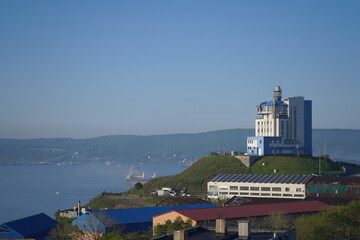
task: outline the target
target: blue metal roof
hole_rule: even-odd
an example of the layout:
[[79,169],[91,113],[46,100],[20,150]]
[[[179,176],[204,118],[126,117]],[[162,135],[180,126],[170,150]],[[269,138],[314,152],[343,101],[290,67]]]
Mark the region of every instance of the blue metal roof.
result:
[[[87,231],[91,231],[91,227],[88,225],[89,219],[93,216],[97,218],[97,216],[108,218],[103,220],[107,221],[108,220],[112,222],[114,221],[115,225],[119,225],[122,232],[126,233],[129,232],[142,232],[147,231],[151,228],[152,224],[152,217],[160,214],[174,210],[196,209],[199,208],[210,208],[217,207],[211,203],[206,204],[180,205],[176,206],[158,207],[136,208],[117,209],[109,210],[105,210],[91,211],[87,212],[76,219],[72,223],[73,226],[76,225],[82,230]],[[105,232],[107,227],[103,225],[100,231]],[[103,219],[99,219],[100,223]]]
[[298,184],[304,184],[312,178],[312,176],[310,175],[274,175],[254,174],[219,174],[209,181],[211,182],[238,182],[259,183],[277,183]]
[[174,210],[191,209],[204,208],[217,207],[213,204],[210,203],[208,204],[182,205],[173,206],[157,207],[138,208],[122,209],[107,210],[93,211],[94,212],[103,212],[112,219],[118,224],[136,223],[145,222],[152,222],[152,217],[159,214]]
[[1,228],[5,226],[12,229],[13,230],[24,237],[25,238],[37,238],[46,235],[48,231],[54,227],[59,223],[53,219],[45,214],[44,213],[40,213],[35,215],[16,220],[4,223],[0,225],[0,229]]
[[[90,214],[93,216],[103,216],[109,220],[114,221],[116,225],[121,225],[121,231],[125,233],[134,231],[139,232],[147,231],[152,225],[152,217],[169,211],[176,210],[194,209],[205,208],[210,208],[217,207],[213,204],[207,204],[181,205],[176,206],[156,207],[138,208],[122,209],[106,210],[90,211],[82,215],[73,221],[71,225],[77,225],[82,230],[90,231],[91,228],[88,225],[88,218],[91,218]],[[105,232],[105,227],[101,231]],[[101,222],[101,219],[98,220]]]
[[[265,101],[267,102],[263,102],[258,105],[260,106],[273,106],[274,101]],[[275,101],[275,105],[278,106],[288,106],[287,104],[282,101]]]

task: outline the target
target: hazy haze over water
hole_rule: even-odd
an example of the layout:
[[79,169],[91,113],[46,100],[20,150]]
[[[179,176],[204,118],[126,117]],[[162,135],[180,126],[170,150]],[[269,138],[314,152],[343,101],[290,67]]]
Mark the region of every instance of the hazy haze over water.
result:
[[[88,203],[89,200],[98,195],[103,191],[114,192],[123,192],[130,188],[126,180],[126,176],[129,172],[130,165],[121,164],[120,167],[114,165],[97,164],[95,165],[75,165],[71,166],[41,165],[15,166],[0,166],[0,224],[6,222],[20,218],[43,212],[52,217],[57,209],[69,209],[76,205],[78,200],[83,204]],[[181,172],[184,168],[176,164],[143,164],[138,171],[139,176],[144,171],[146,177],[150,177],[155,170],[158,176],[170,175]]]

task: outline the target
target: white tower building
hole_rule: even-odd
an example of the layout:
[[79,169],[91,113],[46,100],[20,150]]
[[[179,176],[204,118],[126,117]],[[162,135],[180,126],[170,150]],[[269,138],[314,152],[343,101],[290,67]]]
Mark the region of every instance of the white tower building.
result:
[[310,100],[304,100],[303,96],[287,98],[282,101],[282,90],[280,86],[276,86],[273,92],[273,96],[272,100],[260,103],[256,107],[257,117],[255,121],[255,137],[248,137],[248,145],[247,152],[251,155],[268,155],[279,154],[286,155],[291,154],[312,155],[312,139],[311,106],[312,104]]

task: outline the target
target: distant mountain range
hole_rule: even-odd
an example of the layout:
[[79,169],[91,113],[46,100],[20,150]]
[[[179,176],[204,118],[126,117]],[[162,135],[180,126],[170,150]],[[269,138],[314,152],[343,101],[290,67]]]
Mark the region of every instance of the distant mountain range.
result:
[[[200,158],[207,155],[211,152],[228,152],[232,151],[245,152],[246,148],[246,137],[254,135],[254,129],[231,129],[229,130],[221,130],[202,133],[190,134],[178,134],[145,136],[129,135],[115,135],[84,139],[61,138],[43,139],[0,139],[0,164],[69,164],[70,162],[74,164],[86,164],[92,162],[105,162],[109,164],[116,164],[122,162],[132,163],[141,162],[179,162],[186,163]],[[360,160],[360,130],[340,129],[313,129],[313,143],[314,155],[318,154],[319,148],[322,155],[324,147],[324,140],[326,144],[327,153],[334,159],[349,159]]]

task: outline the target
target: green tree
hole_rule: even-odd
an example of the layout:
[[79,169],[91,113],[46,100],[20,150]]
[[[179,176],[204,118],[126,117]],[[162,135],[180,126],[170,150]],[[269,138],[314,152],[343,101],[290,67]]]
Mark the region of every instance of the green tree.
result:
[[185,222],[183,220],[179,215],[173,222],[171,220],[167,220],[164,224],[157,224],[154,229],[154,234],[155,236],[159,236],[171,233],[175,231],[188,228],[192,226],[192,221],[193,220],[189,219]]
[[172,221],[170,220],[165,220],[167,221],[163,224],[157,224],[154,228],[154,235],[156,236],[160,236],[164,235],[168,233],[168,229],[170,229],[171,224],[172,226]]
[[308,239],[306,240],[317,239],[360,239],[360,201],[354,201],[346,206],[333,206],[328,208],[324,211],[318,214],[310,216],[303,216],[296,219],[294,226],[297,232],[297,237],[299,240]]
[[135,240],[133,239],[140,240],[147,240],[152,238],[152,231],[146,231],[148,232],[140,233],[135,232],[127,233],[115,232],[109,233],[105,235],[100,239],[102,240]]
[[304,215],[295,219],[294,224],[294,228],[296,228],[296,236],[298,240],[308,240],[315,239],[314,233],[314,229],[321,224],[321,219],[320,215],[316,214],[317,215]]
[[264,219],[265,223],[266,226],[269,227],[277,229],[287,229],[291,227],[292,225],[292,220],[290,216],[281,212],[276,211],[274,212],[273,212],[268,216]]
[[48,239],[57,240],[68,240],[81,237],[81,231],[76,227],[78,226],[72,226],[72,220],[74,220],[70,218],[60,217],[60,210],[58,209],[55,213],[54,215],[56,220],[59,224],[54,228],[50,230],[49,234]]
[[140,182],[138,182],[134,185],[137,190],[141,189],[143,186],[144,185]]

